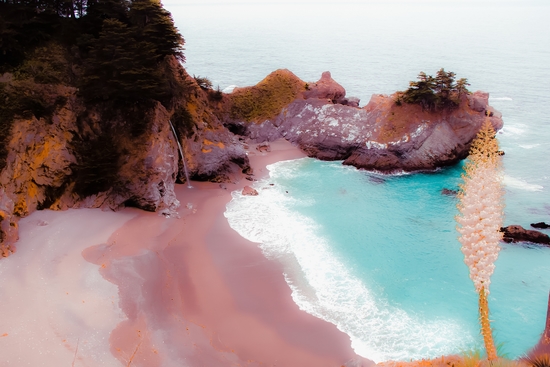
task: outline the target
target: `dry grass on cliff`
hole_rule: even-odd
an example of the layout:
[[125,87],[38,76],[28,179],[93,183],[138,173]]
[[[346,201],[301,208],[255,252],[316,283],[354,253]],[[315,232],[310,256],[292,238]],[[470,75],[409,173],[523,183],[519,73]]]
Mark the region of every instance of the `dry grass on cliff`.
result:
[[300,92],[305,91],[305,82],[300,79],[288,70],[277,70],[269,75],[255,86],[237,89],[229,96],[232,103],[231,110],[231,118],[258,123],[276,117],[284,107],[294,100]]

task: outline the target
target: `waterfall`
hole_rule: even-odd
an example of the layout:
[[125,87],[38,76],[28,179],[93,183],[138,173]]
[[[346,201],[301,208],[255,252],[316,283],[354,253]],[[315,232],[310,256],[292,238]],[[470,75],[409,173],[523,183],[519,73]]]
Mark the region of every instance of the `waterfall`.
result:
[[172,129],[173,134],[178,146],[179,151],[183,164],[184,171],[188,188],[192,188],[190,181],[186,163],[183,153],[183,150],[174,127],[170,120],[169,119],[169,123]]

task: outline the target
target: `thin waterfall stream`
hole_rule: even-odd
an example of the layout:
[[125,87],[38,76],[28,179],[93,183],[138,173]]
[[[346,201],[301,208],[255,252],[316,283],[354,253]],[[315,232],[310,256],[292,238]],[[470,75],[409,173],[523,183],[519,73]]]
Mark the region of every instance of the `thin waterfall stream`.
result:
[[174,137],[177,143],[179,152],[183,163],[184,173],[185,175],[188,188],[192,188],[190,181],[187,167],[185,159],[183,154],[183,150],[179,140],[175,129],[171,121],[169,119],[169,123],[171,127]]

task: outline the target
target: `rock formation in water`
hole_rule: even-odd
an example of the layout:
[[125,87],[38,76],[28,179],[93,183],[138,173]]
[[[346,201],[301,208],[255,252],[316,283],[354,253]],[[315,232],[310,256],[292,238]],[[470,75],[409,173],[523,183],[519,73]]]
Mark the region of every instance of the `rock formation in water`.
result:
[[[344,164],[366,169],[390,173],[400,171],[432,170],[438,167],[454,164],[468,155],[469,146],[487,115],[496,131],[503,127],[501,114],[488,105],[488,94],[481,92],[463,95],[458,108],[435,111],[423,110],[420,105],[395,103],[396,95],[374,95],[366,106],[359,108],[345,98],[345,90],[331,78],[330,73],[325,72],[317,83],[304,83],[288,71],[277,71],[288,80],[287,85],[304,86],[299,92],[294,89],[294,99],[283,107],[280,113],[275,116],[244,114],[242,120],[230,122],[230,126],[238,126],[238,131],[257,142],[274,140],[282,137],[298,146],[310,156],[324,160],[344,160]],[[258,85],[265,89],[270,82],[269,77]]]
[[529,242],[537,244],[541,244],[550,246],[550,236],[547,235],[539,231],[533,230],[528,230],[519,225],[512,225],[505,227],[501,228],[501,230],[504,234],[503,237],[503,241],[510,243],[523,242]]

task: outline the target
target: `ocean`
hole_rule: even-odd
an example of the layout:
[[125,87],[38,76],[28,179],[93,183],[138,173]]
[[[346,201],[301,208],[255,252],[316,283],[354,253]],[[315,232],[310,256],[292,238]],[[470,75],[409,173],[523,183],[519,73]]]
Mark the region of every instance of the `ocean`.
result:
[[[217,88],[254,85],[275,69],[287,68],[306,81],[317,81],[325,70],[364,106],[373,94],[404,90],[421,70],[433,75],[442,67],[470,81],[470,89],[490,92],[490,104],[503,114],[504,127],[497,135],[504,152],[505,225],[518,224],[528,228],[530,223],[550,220],[550,117],[546,110],[550,105],[550,3],[538,1],[459,1],[319,2],[298,0],[293,2],[164,2],[186,40],[186,69],[190,74],[209,78]],[[440,194],[443,188],[456,189],[461,181],[461,164],[431,173],[385,176],[344,166],[339,162],[323,162],[308,158],[269,165],[270,178],[254,183],[261,195],[247,198],[235,192],[225,214],[231,226],[244,237],[258,243],[267,257],[282,262],[296,304],[308,312],[333,323],[350,336],[355,352],[376,361],[429,358],[483,348],[478,324],[477,297],[462,255],[455,226],[456,198]],[[503,244],[491,285],[489,304],[495,338],[502,354],[512,359],[522,355],[537,342],[544,328],[550,283],[550,249],[533,245]]]

